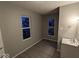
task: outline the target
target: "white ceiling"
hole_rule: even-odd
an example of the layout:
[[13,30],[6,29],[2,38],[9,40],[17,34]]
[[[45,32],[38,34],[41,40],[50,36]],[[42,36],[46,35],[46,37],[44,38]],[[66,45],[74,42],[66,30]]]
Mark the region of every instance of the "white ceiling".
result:
[[44,14],[47,13],[60,6],[62,6],[74,3],[79,2],[77,1],[15,1],[13,2],[14,1],[10,2],[10,3],[23,7],[38,13],[40,14]]

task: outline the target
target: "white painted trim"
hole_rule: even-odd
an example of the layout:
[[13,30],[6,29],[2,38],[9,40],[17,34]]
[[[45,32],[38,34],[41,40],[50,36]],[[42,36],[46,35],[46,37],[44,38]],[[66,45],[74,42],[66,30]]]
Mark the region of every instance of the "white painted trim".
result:
[[26,48],[11,58],[14,58],[21,54],[33,46],[42,40],[41,38],[40,40]]

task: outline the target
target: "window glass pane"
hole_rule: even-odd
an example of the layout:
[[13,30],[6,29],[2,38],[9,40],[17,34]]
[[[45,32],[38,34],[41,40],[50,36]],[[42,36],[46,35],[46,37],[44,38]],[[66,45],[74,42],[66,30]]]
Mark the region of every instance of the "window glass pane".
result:
[[29,27],[29,17],[23,16],[21,16],[22,22],[22,28]]
[[54,35],[54,18],[51,16],[49,16],[48,19],[48,35]]
[[48,35],[54,35],[54,28],[48,28]]
[[54,19],[51,17],[48,18],[49,27],[52,26],[54,26]]
[[23,39],[29,38],[30,36],[30,28],[28,29],[23,29]]

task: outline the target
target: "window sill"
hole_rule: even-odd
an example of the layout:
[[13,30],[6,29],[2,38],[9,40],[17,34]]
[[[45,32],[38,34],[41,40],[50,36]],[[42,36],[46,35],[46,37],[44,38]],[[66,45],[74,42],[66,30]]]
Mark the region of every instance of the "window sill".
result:
[[55,36],[53,35],[47,35],[50,36]]
[[23,39],[22,41],[30,40],[32,37],[28,37],[30,38]]

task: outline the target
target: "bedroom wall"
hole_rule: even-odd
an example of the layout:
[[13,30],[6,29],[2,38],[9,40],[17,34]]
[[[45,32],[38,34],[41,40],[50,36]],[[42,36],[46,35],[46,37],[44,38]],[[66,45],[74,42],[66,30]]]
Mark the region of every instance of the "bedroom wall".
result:
[[[4,44],[5,52],[10,54],[10,57],[13,57],[14,56],[26,48],[38,41],[41,40],[41,30],[42,32],[41,26],[42,28],[41,23],[42,23],[41,20],[41,16],[38,14],[32,11],[28,10],[24,8],[18,7],[20,6],[13,5],[9,3],[5,2],[0,2],[0,13],[1,11],[0,16],[1,16],[0,19],[0,27],[2,31],[3,42]],[[27,40],[23,41],[22,34],[21,26],[20,21],[20,16],[29,16],[30,18],[30,24],[31,30],[30,28],[31,34],[32,36]]]

